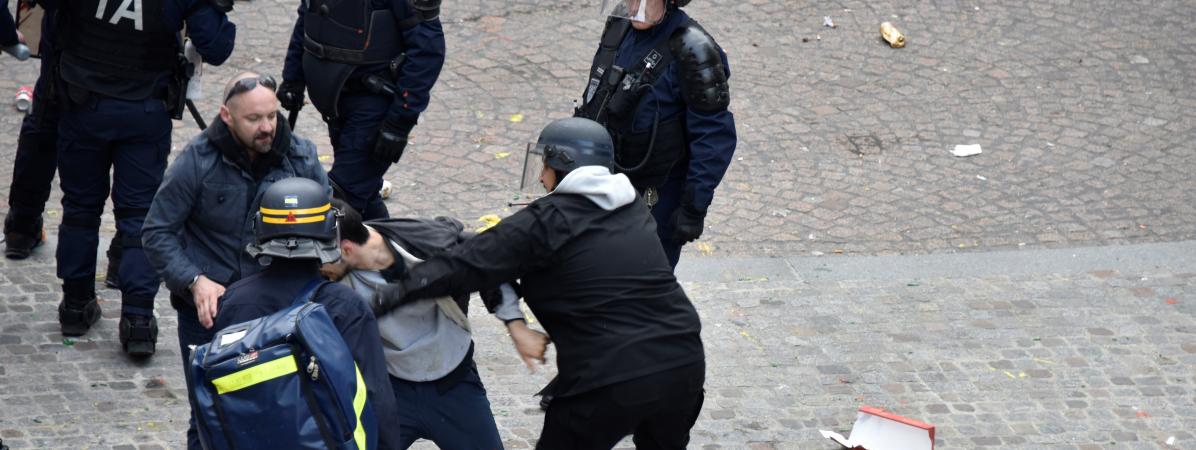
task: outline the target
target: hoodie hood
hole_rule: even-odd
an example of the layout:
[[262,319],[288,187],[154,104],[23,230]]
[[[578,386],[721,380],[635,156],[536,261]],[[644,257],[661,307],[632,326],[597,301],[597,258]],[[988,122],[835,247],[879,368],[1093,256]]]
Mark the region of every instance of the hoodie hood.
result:
[[611,174],[608,168],[601,166],[582,166],[568,173],[558,184],[553,193],[582,195],[592,201],[604,210],[612,211],[628,204],[636,199],[637,194],[626,174]]

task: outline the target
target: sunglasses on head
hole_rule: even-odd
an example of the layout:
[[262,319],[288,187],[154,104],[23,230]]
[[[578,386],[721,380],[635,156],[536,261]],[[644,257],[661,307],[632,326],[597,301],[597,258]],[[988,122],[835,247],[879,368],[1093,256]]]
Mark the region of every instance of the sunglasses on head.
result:
[[277,89],[277,84],[274,78],[268,75],[244,78],[237,81],[229,91],[224,100],[225,105],[234,96],[250,91],[260,85],[274,91]]

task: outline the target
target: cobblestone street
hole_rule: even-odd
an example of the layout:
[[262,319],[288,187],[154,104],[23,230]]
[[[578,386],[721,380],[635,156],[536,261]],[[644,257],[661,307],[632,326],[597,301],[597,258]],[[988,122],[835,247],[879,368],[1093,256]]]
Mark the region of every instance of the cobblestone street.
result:
[[[740,138],[736,158],[717,193],[702,240],[686,247],[678,273],[702,317],[708,369],[705,406],[693,431],[692,448],[759,449],[834,449],[817,430],[849,431],[860,405],[873,405],[936,425],[937,449],[1196,449],[1196,176],[1196,50],[1196,4],[1189,1],[916,1],[696,0],[687,9],[722,45],[730,58],[732,106]],[[571,114],[602,27],[594,2],[446,0],[442,14],[450,54],[406,155],[386,176],[396,187],[387,204],[395,216],[450,215],[472,225],[483,214],[511,214],[525,145],[548,121]],[[53,259],[61,206],[56,191],[46,208],[47,244],[26,261],[0,260],[0,439],[12,448],[180,448],[187,410],[172,310],[163,290],[156,307],[162,329],[157,356],[141,364],[122,356],[116,337],[120,293],[100,289],[105,318],[81,340],[63,340],[55,317],[60,290]],[[533,448],[544,418],[532,396],[551,376],[526,373],[501,325],[474,302],[477,362],[507,448]],[[236,3],[237,48],[225,66],[204,68],[202,110],[210,123],[225,79],[245,69],[278,75],[298,1],[255,0]],[[22,114],[4,102],[0,116],[0,182],[6,196]],[[0,92],[5,98],[36,79],[37,66],[0,55]],[[297,132],[317,142],[326,167],[333,162],[326,129],[310,105],[300,116]],[[891,21],[907,35],[907,48],[890,49],[876,32],[881,21]],[[175,122],[172,158],[198,130],[191,118]],[[963,159],[950,154],[958,144],[980,144],[984,153]],[[115,231],[107,210],[102,233]]]

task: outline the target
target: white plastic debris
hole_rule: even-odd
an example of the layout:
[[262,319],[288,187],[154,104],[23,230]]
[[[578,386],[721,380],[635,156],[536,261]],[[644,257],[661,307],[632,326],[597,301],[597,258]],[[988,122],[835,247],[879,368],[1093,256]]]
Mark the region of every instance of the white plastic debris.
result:
[[978,144],[971,144],[969,145],[956,145],[952,153],[955,157],[967,157],[981,154],[982,152],[981,146]]
[[976,175],[976,178],[982,181],[986,181],[987,179],[987,178],[981,175]]
[[1176,440],[1175,436],[1171,436],[1165,441],[1166,445],[1170,446],[1174,446]]
[[864,406],[859,409],[856,421],[848,439],[833,431],[819,430],[822,436],[835,442],[847,449],[888,450],[933,450],[934,444],[935,426],[926,423],[896,415],[880,408]]
[[834,22],[830,16],[824,16],[824,26],[830,28],[836,28],[836,26]]

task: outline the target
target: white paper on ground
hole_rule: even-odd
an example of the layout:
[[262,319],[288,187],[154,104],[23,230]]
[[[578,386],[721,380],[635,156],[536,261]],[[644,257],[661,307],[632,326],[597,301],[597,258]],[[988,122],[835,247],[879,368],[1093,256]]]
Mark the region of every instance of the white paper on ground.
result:
[[848,439],[844,439],[842,435],[830,431],[820,430],[820,434],[825,438],[832,440],[848,449],[883,450],[933,450],[933,432],[923,428],[891,418],[875,415],[865,410],[878,411],[883,414],[892,416],[892,414],[875,408],[861,408]]
[[982,153],[982,147],[978,144],[971,144],[969,145],[956,145],[952,153],[955,157],[965,157],[977,155]]

